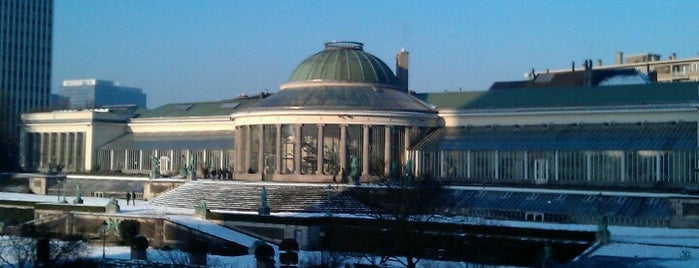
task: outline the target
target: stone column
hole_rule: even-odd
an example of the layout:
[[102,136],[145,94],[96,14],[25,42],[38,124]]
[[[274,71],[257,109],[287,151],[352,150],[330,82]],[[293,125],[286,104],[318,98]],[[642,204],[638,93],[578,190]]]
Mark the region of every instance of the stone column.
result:
[[277,174],[283,174],[283,171],[281,163],[281,124],[276,124],[275,127],[276,127],[275,144],[276,144],[275,149],[275,170]]
[[[347,164],[346,153],[346,128],[347,126],[343,124],[344,125],[340,125],[340,132],[339,153],[339,162],[340,171],[341,173],[343,169],[347,172],[346,162]],[[341,177],[344,174],[340,173]]]
[[48,154],[47,153],[48,159],[47,164],[48,164],[47,168],[50,168],[53,163],[53,145],[54,133],[48,133],[48,136],[47,140],[48,144],[47,148]]
[[391,129],[392,127],[387,125],[386,127],[385,125],[385,144],[384,149],[385,147],[384,154],[384,175],[389,176],[390,176],[392,162],[391,151]]
[[38,158],[39,156],[38,162],[38,166],[35,168],[43,168],[46,161],[46,151],[43,150],[47,147],[45,147],[46,140],[45,135],[44,133],[40,133],[38,134],[39,138],[39,151]]
[[591,166],[592,158],[590,150],[585,152],[586,162],[586,181],[591,181],[592,177],[592,168]]
[[322,124],[318,124],[317,129],[317,140],[318,138],[317,147],[317,169],[316,174],[319,175],[324,173],[323,169],[324,149],[324,134],[323,129],[324,125]]
[[259,132],[258,137],[259,141],[258,158],[258,172],[260,172],[260,174],[264,174],[265,171],[264,168],[266,165],[266,160],[264,157],[264,125],[259,125]]
[[370,146],[369,136],[370,126],[368,125],[364,125],[363,128],[363,140],[362,161],[362,176],[368,176],[369,174],[369,144]]
[[246,133],[245,142],[246,146],[243,159],[244,159],[244,168],[243,173],[247,173],[251,166],[250,167],[251,148],[253,144],[252,143],[252,126],[249,125],[244,127],[248,128],[247,129]]
[[405,140],[404,144],[404,148],[401,149],[404,150],[400,153],[404,154],[404,158],[406,162],[410,159],[409,150],[409,149],[411,142],[410,138],[410,134],[412,127],[410,127],[406,126],[404,129],[404,140]]
[[[243,159],[242,154],[243,154],[242,149],[242,144],[243,136],[241,132],[243,128],[239,126],[237,126],[235,132],[235,151],[236,149],[235,156],[235,168],[234,173],[236,172],[241,173],[242,171],[242,163]],[[182,165],[187,165],[187,162],[183,163],[180,164]]]
[[297,124],[293,127],[295,127],[295,137],[294,156],[294,174],[301,174],[301,124]]

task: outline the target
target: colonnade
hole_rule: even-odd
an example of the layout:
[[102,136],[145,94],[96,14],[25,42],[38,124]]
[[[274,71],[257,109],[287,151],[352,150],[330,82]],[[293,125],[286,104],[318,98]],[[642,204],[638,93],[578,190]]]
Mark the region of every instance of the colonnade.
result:
[[406,131],[409,127],[401,126],[356,124],[287,124],[243,125],[236,128],[236,163],[236,169],[239,174],[261,174],[261,176],[290,175],[348,175],[355,173],[363,178],[387,176],[391,173],[392,166],[396,169],[401,168],[405,161],[410,139],[410,131]]
[[32,170],[42,170],[59,168],[70,171],[80,171],[84,170],[85,140],[85,132],[47,132],[45,133],[27,133],[23,139],[23,147],[25,159],[22,161],[25,169]]

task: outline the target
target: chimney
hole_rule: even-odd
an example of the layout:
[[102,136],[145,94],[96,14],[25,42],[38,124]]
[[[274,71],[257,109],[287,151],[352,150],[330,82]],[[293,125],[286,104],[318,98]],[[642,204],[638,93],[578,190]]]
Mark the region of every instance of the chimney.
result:
[[599,67],[603,66],[602,65],[602,60],[600,59],[597,60],[598,66]]
[[396,75],[398,82],[400,88],[406,92],[409,92],[408,85],[408,81],[409,75],[408,77],[409,59],[409,52],[403,48],[397,53],[396,58]]
[[592,86],[593,75],[592,74],[592,60],[588,60],[590,59],[586,60],[585,59],[584,68],[584,78],[583,76],[584,81],[583,82],[585,86]]
[[575,63],[573,60],[571,66],[571,71],[575,71]]
[[615,64],[619,65],[622,64],[623,64],[623,52],[616,52],[615,60]]

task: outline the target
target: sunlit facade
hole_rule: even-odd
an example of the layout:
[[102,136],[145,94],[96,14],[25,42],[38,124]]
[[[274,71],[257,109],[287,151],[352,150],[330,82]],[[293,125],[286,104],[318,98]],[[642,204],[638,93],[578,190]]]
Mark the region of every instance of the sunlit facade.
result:
[[697,184],[697,111],[699,83],[678,83],[532,88],[500,87],[494,90],[465,92],[412,93],[407,90],[407,51],[400,50],[396,67],[402,71],[396,76],[385,63],[365,51],[363,44],[352,42],[330,42],[320,51],[301,62],[278,92],[215,102],[171,104],[137,114],[104,110],[87,112],[83,119],[70,121],[78,111],[25,114],[22,148],[26,170],[46,170],[58,164],[65,165],[68,172],[94,172],[148,174],[156,164],[162,176],[179,176],[184,169],[225,171],[219,178],[251,181],[306,182],[369,182],[407,174],[419,177],[430,177],[454,184],[550,185],[572,187],[598,186],[695,188]]

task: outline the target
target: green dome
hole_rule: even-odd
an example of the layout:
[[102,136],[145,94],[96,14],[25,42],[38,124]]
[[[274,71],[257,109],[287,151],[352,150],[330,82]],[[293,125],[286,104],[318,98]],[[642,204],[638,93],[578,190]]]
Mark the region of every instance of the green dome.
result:
[[382,61],[376,57],[364,51],[362,43],[352,42],[329,42],[325,44],[325,49],[309,57],[300,64],[292,73],[289,80],[290,83],[299,82],[353,82],[374,83],[381,84],[397,88],[398,84],[396,77],[390,68]]

